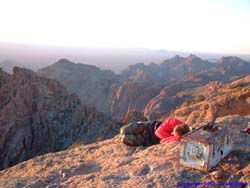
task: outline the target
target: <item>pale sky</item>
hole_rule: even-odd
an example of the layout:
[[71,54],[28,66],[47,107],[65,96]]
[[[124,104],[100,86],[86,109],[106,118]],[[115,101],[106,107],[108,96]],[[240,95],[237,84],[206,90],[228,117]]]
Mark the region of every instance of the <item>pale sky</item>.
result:
[[38,44],[81,47],[136,48],[144,48],[174,50],[187,51],[227,53],[250,53],[250,0],[38,0],[0,0],[0,42],[6,42]]

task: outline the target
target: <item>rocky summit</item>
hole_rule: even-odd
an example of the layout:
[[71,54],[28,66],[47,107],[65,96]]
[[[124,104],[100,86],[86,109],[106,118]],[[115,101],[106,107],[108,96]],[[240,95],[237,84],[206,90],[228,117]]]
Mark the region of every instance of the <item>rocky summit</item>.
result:
[[180,187],[184,188],[196,185],[196,187],[213,187],[218,188],[224,185],[245,185],[250,183],[250,157],[249,153],[250,149],[250,135],[239,132],[246,127],[246,123],[250,120],[250,116],[226,116],[217,120],[217,123],[227,126],[233,125],[237,130],[234,141],[234,147],[232,152],[215,167],[209,172],[203,172],[180,165],[180,142],[174,142],[167,144],[160,144],[147,147],[133,147],[122,144],[119,140],[119,135],[111,139],[94,143],[87,145],[82,145],[63,151],[55,153],[51,153],[28,160],[6,170],[0,171],[0,187],[7,188],[15,187],[20,188],[24,187],[29,188],[57,187],[64,188],[128,188],[154,187],[159,188],[165,187],[168,188]]
[[108,138],[118,132],[115,126],[116,124],[110,120],[110,118],[98,112],[94,109],[81,105],[81,101],[75,94],[71,94],[57,81],[40,77],[30,70],[18,67],[14,67],[12,76],[0,70],[0,158],[0,169],[3,169],[33,157],[44,154],[49,152],[53,152],[65,149],[71,144],[78,140],[85,143],[92,142],[99,138],[100,139]]

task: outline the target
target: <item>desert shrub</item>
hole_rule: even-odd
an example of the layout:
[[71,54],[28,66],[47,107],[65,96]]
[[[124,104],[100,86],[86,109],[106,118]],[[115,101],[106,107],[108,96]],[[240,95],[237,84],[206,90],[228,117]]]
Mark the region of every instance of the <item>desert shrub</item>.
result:
[[104,140],[104,138],[102,137],[98,137],[96,141],[96,142],[100,142]]
[[205,100],[206,99],[205,96],[201,95],[200,94],[196,100],[197,103]]
[[176,109],[171,109],[170,114],[170,116],[174,116],[174,113]]
[[78,147],[85,144],[84,143],[83,141],[77,141],[75,142],[74,143],[70,145],[69,149],[72,149]]
[[189,105],[193,104],[194,100],[190,98],[187,98],[185,102],[185,106],[189,106]]
[[239,92],[244,88],[242,86],[238,86],[236,89],[237,92]]

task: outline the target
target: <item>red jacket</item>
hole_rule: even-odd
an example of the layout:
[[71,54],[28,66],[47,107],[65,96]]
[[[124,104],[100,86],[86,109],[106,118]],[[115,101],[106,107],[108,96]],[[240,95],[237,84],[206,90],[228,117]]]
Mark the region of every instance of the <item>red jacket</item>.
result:
[[177,119],[173,118],[169,118],[163,123],[159,126],[155,132],[155,135],[160,139],[160,143],[166,143],[175,141],[179,141],[182,139],[178,136],[174,136],[172,133],[175,127],[184,122],[182,122]]

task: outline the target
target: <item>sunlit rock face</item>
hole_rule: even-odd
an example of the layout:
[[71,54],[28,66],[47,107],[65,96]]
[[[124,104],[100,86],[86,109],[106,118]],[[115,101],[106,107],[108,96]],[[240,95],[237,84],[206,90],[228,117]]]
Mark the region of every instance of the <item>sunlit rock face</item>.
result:
[[197,100],[196,102],[189,104],[184,104],[174,112],[175,116],[180,119],[181,119],[187,123],[197,125],[204,122],[208,122],[212,120],[216,113],[218,111],[217,117],[221,117],[229,115],[250,115],[250,76],[246,76],[236,80],[228,84],[226,84],[218,90],[214,90],[208,97],[201,101]]

